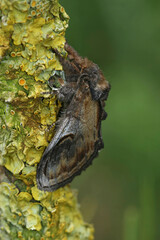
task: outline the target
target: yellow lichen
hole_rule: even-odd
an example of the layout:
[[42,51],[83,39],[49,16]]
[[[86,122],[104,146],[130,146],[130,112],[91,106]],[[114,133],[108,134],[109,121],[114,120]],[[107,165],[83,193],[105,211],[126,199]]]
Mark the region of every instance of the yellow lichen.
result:
[[[65,38],[65,31],[68,26],[68,16],[63,7],[60,6],[57,0],[31,0],[33,1],[19,0],[12,1],[4,0],[0,2],[0,67],[1,71],[0,78],[0,91],[1,95],[0,104],[0,164],[10,171],[9,181],[0,183],[0,239],[34,239],[67,239],[69,235],[71,240],[76,238],[86,240],[91,239],[93,229],[84,223],[78,209],[74,194],[67,185],[53,193],[40,191],[37,187],[36,182],[36,171],[37,165],[41,158],[45,147],[54,135],[54,129],[57,115],[61,105],[53,95],[43,93],[51,91],[48,82],[49,78],[56,73],[62,73],[62,67],[53,50],[55,47],[62,55],[66,55],[64,48]],[[12,183],[8,182],[12,179]]]
[[35,186],[31,188],[32,195],[33,197],[36,201],[40,201],[48,196],[48,192],[41,191]]
[[[76,215],[72,215],[76,208],[74,197],[68,187],[65,190],[66,197],[63,201],[63,205],[60,204],[58,200],[64,194],[63,190],[58,191],[57,196],[53,193],[46,193],[42,196],[43,192],[37,191],[35,188],[35,192],[38,192],[41,196],[38,201],[43,200],[43,203],[33,201],[32,195],[26,192],[21,192],[16,188],[15,188],[14,184],[2,183],[0,186],[0,209],[2,209],[2,215],[3,219],[6,216],[12,219],[12,224],[18,225],[18,229],[17,234],[25,239],[28,239],[29,235],[34,229],[38,232],[41,231],[38,239],[42,238],[46,239],[46,237],[50,239],[59,233],[63,238],[67,238],[67,234],[70,234],[71,239],[75,239],[76,235],[80,234],[80,232],[84,231],[83,236],[83,240],[92,239],[90,229],[88,225],[82,226],[82,222],[83,222],[79,212],[76,212]],[[1,227],[0,232],[0,237],[3,230],[3,225],[13,236],[13,232],[10,229],[8,225],[8,218],[6,218]],[[68,206],[67,198],[68,200],[68,193],[72,200],[72,204]],[[47,202],[48,196],[51,201],[48,201],[47,208],[45,207],[44,203]],[[79,220],[74,223],[66,220],[73,220],[77,218]],[[81,229],[76,234],[76,228],[81,225]],[[56,206],[57,211],[53,211],[55,203],[57,203]],[[6,210],[10,208],[10,215],[5,215],[8,214]],[[27,233],[27,238],[24,237],[27,230],[32,231]],[[42,221],[44,221],[45,227],[42,226]],[[49,207],[49,202],[53,207]],[[32,187],[32,194],[34,191]]]
[[18,158],[16,154],[15,153],[11,153],[9,150],[9,148],[7,149],[8,151],[9,156],[7,156],[5,157],[5,161],[4,166],[10,171],[14,174],[17,174],[21,172],[21,171],[24,167],[24,162]]
[[0,28],[0,60],[2,58],[5,53],[5,52],[9,47],[9,40],[7,36],[6,36],[4,31]]

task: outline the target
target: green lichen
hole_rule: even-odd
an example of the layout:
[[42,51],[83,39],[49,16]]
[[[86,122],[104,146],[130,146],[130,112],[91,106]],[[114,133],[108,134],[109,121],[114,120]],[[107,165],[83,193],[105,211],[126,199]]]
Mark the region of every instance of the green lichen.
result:
[[0,41],[1,57],[0,85],[1,99],[0,106],[2,110],[0,114],[0,140],[1,164],[14,174],[18,174],[22,171],[21,178],[23,177],[24,167],[33,166],[38,163],[40,159],[45,146],[47,146],[48,142],[53,134],[53,128],[47,132],[46,129],[54,123],[60,106],[56,104],[56,96],[47,97],[42,93],[50,90],[47,84],[47,80],[57,71],[63,70],[52,49],[55,48],[64,53],[64,46],[65,40],[64,36],[68,20],[68,16],[57,1],[0,1],[0,14],[1,18],[0,25]]
[[90,225],[84,223],[80,213],[77,208],[76,197],[75,198],[76,193],[66,186],[64,189],[60,189],[55,192],[51,193],[39,191],[35,186],[31,188],[31,193],[27,192],[20,192],[14,184],[10,183],[2,183],[0,186],[0,211],[1,215],[0,222],[0,236],[4,238],[1,239],[20,239],[18,238],[27,239],[43,239],[58,239],[78,239],[87,240],[92,239],[93,230]]
[[57,79],[64,76],[61,66],[52,49],[56,48],[63,56],[67,55],[64,49],[65,37],[65,31],[68,26],[68,22],[69,18],[64,9],[58,2],[58,0],[10,0],[2,0],[0,3],[0,173],[4,166],[9,172],[1,174],[0,179],[0,239],[53,239],[55,240],[80,239],[84,240],[93,239],[93,227],[84,223],[77,206],[75,193],[67,186],[52,193],[44,192],[37,189],[36,182],[36,167],[41,158],[44,149],[48,144],[54,134],[54,126],[61,104],[57,101],[56,96],[43,93],[51,90],[47,80],[52,76],[58,87]]

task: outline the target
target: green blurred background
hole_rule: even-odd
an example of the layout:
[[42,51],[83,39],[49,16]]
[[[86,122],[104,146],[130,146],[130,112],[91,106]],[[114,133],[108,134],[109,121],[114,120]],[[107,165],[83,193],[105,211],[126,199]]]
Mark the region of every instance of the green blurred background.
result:
[[98,158],[94,160],[93,165],[86,170],[81,176],[76,178],[72,184],[72,186],[79,189],[78,199],[81,205],[81,210],[86,221],[94,224],[95,228],[95,240],[160,240],[160,152],[159,148],[160,138],[160,83],[159,79],[160,73],[160,0],[83,0],[79,1],[73,0],[61,0],[60,2],[65,8],[70,17],[70,25],[67,31],[67,40],[82,56],[86,56],[98,64],[111,84],[112,88],[106,105],[106,109],[108,113],[108,117],[103,123],[102,133],[104,141],[105,147],[100,153]]

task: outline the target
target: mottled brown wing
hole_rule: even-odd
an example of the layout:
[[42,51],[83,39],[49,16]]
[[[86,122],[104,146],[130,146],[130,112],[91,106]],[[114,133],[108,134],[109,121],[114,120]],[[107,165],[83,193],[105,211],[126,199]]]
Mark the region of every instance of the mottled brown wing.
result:
[[97,101],[89,101],[84,99],[81,108],[77,111],[81,112],[81,118],[79,119],[72,115],[61,119],[60,125],[54,137],[45,151],[39,164],[37,168],[37,182],[39,189],[46,191],[53,191],[59,188],[72,181],[75,176],[80,174],[82,170],[83,170],[90,165],[92,161],[98,154],[98,150],[103,147],[103,143],[101,138],[100,129],[101,120],[99,119],[101,116],[101,104]]

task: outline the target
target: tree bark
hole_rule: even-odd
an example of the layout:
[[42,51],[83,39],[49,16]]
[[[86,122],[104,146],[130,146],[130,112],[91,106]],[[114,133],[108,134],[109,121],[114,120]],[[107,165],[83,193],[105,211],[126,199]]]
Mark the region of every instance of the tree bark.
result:
[[0,103],[0,209],[0,239],[4,240],[11,239],[39,239],[70,240],[80,239],[84,240],[93,239],[93,227],[84,222],[78,207],[76,196],[76,191],[71,190],[69,186],[61,188],[54,192],[44,192],[39,190],[36,185],[36,167],[41,157],[45,147],[54,135],[54,126],[61,104],[57,101],[56,96],[43,93],[49,91],[48,79],[53,75],[55,80],[62,75],[62,68],[57,58],[51,49],[55,48],[62,54],[66,54],[64,49],[65,37],[65,31],[68,25],[69,18],[64,9],[58,2],[58,0],[35,0],[29,1],[23,0],[2,0],[0,3]]

